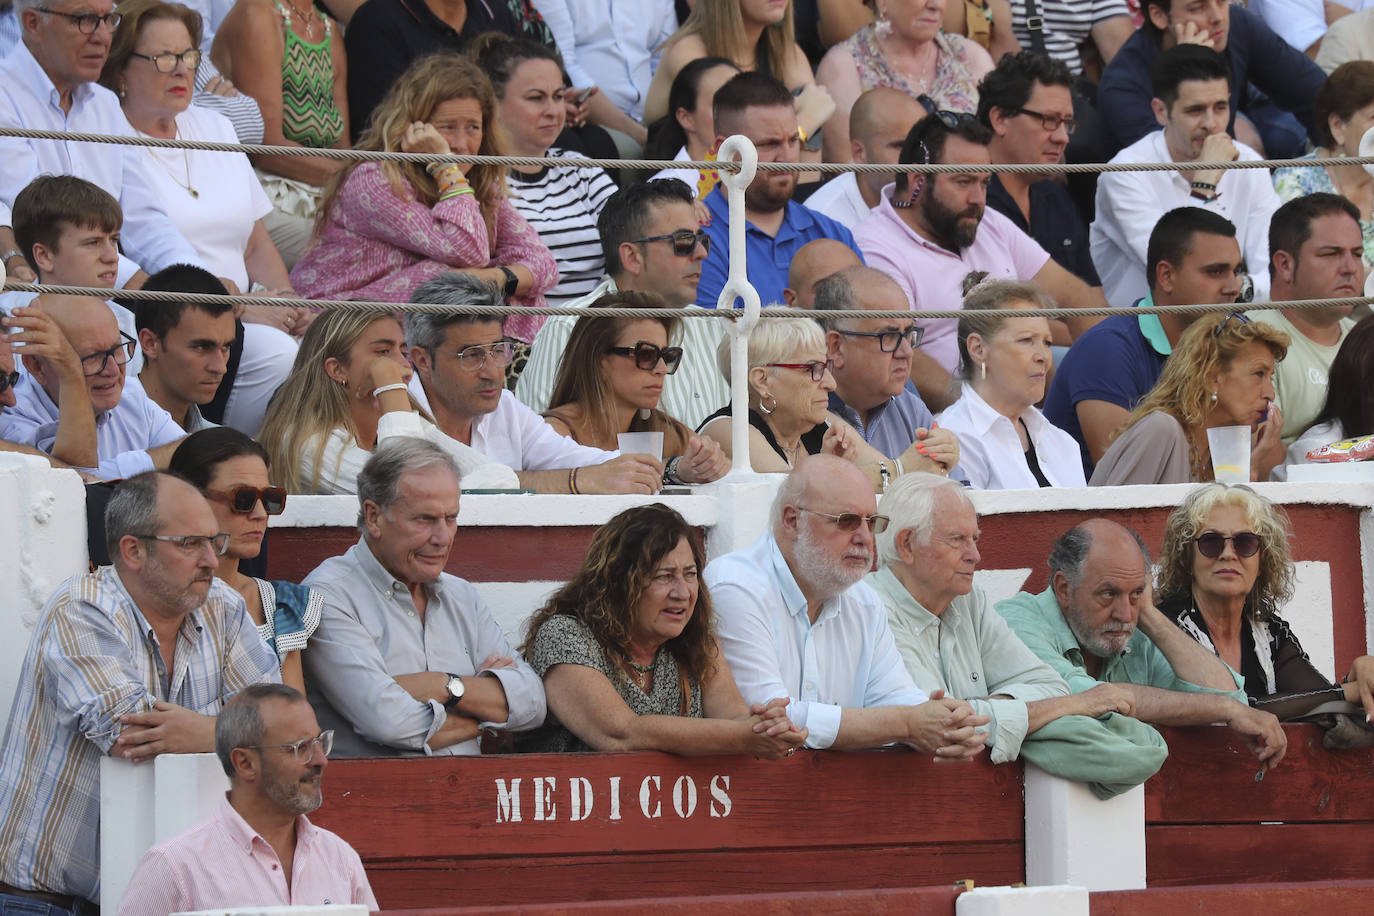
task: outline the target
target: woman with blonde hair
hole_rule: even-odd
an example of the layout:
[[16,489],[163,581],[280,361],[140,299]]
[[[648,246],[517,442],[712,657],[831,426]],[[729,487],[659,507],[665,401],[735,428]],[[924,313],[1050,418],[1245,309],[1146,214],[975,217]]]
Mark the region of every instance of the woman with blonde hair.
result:
[[395,312],[379,309],[335,309],[323,313],[307,330],[290,374],[273,398],[258,438],[269,454],[272,484],[295,494],[347,494],[356,492],[356,477],[379,442],[397,436],[425,438],[449,452],[458,464],[467,488],[517,488],[516,473],[442,433],[418,407],[406,387],[413,373],[405,352],[404,333]]
[[558,370],[545,419],[558,432],[584,445],[615,451],[619,434],[633,432],[663,432],[661,457],[665,484],[707,483],[727,473],[730,463],[713,441],[697,437],[688,427],[658,408],[666,377],[676,372],[683,358],[682,347],[668,345],[678,330],[677,318],[624,318],[595,316],[598,308],[664,308],[667,304],[656,294],[624,291],[600,297],[575,324]]
[[[330,184],[320,208],[315,238],[291,274],[297,291],[310,298],[363,299],[404,303],[420,283],[454,269],[498,285],[510,304],[543,308],[545,292],[557,282],[558,272],[552,255],[507,199],[504,167],[433,162],[369,161],[349,164]],[[496,118],[496,99],[489,80],[468,57],[442,52],[418,60],[395,83],[373,115],[372,124],[357,143],[357,149],[430,154],[498,155],[505,152]],[[528,344],[544,318],[533,313],[506,318],[506,332]]]
[[1241,313],[1207,315],[1195,321],[1180,338],[1153,389],[1137,405],[1094,470],[1090,482],[1092,486],[1209,481],[1213,479],[1207,428],[1242,425],[1252,428],[1250,480],[1268,480],[1272,469],[1285,459],[1280,433],[1283,422],[1273,386],[1274,366],[1286,356],[1289,335],[1262,322],[1252,322]]

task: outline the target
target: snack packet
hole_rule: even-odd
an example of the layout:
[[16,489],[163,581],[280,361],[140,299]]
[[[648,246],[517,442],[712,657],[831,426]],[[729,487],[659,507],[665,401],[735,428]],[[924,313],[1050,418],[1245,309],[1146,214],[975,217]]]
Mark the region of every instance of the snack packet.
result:
[[1346,439],[1310,450],[1306,456],[1309,461],[1320,463],[1348,462],[1374,459],[1374,435],[1368,435],[1357,439]]

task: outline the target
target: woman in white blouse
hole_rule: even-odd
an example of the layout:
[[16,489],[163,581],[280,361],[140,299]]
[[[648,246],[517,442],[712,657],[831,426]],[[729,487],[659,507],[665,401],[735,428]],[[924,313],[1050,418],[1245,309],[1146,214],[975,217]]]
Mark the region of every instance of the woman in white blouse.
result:
[[960,464],[971,486],[980,489],[1004,489],[1086,485],[1078,446],[1069,434],[1051,424],[1034,405],[1044,397],[1051,360],[1051,333],[1046,317],[996,318],[981,314],[990,309],[1045,309],[1046,301],[1031,284],[987,280],[987,273],[973,272],[964,281],[963,316],[959,319],[958,340],[964,384],[961,397],[939,417],[940,426],[956,434],[961,446]]

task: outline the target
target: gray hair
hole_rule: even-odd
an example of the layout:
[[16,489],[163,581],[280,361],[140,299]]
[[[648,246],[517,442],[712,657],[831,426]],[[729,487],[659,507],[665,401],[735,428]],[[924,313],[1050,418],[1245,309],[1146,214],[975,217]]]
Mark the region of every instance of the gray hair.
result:
[[[421,284],[410,297],[410,303],[468,307],[503,307],[505,302],[500,290],[493,284],[466,273],[445,272]],[[408,347],[423,349],[433,354],[441,344],[446,330],[450,325],[495,322],[502,322],[502,316],[498,314],[451,313],[407,311],[404,318],[405,336]]]
[[154,535],[160,524],[158,510],[158,492],[161,478],[166,477],[181,480],[179,476],[163,471],[148,471],[124,480],[116,486],[106,506],[104,520],[106,549],[112,562],[119,563],[120,543],[125,535]]
[[[748,364],[750,368],[787,360],[799,350],[806,349],[824,352],[826,347],[824,333],[813,318],[779,318],[760,321],[750,333],[748,343]],[[731,380],[731,349],[732,335],[727,333],[723,337],[717,352],[718,365],[727,383]]]
[[920,543],[929,544],[933,529],[936,502],[940,493],[946,491],[956,494],[966,505],[971,503],[961,484],[954,480],[927,472],[909,472],[900,476],[883,494],[880,511],[891,519],[888,526],[876,539],[880,565],[891,566],[901,562],[897,546],[897,538],[901,531],[911,529]]
[[[794,470],[787,474],[776,493],[770,509],[770,527],[776,539],[782,530],[782,516],[784,508],[789,505],[796,506],[800,504],[806,488],[806,482],[803,475]],[[761,321],[760,326],[767,323]]]
[[[1077,589],[1082,580],[1084,564],[1092,546],[1093,540],[1090,530],[1083,525],[1077,525],[1067,531],[1054,542],[1048,560],[1051,582],[1056,572],[1061,572],[1065,575],[1071,589]],[[1152,567],[1151,555],[1141,535],[1134,529],[1123,526],[1137,544],[1144,559],[1147,571]]]
[[[868,308],[863,293],[882,285],[888,285],[900,292],[901,288],[891,276],[880,270],[863,265],[853,265],[841,269],[818,281],[814,288],[814,310],[860,310]],[[838,330],[853,319],[826,317],[815,318],[825,331]]]
[[261,716],[260,707],[263,701],[271,699],[282,699],[288,702],[305,702],[305,696],[291,686],[274,683],[259,683],[245,687],[223,706],[216,719],[214,736],[215,752],[226,775],[231,778],[235,776],[231,755],[234,749],[260,745],[266,733],[266,726]]
[[[14,13],[17,19],[21,17],[24,10],[32,8],[37,8],[42,4],[43,0],[13,0],[13,7]],[[20,25],[22,35],[22,21]]]
[[370,500],[384,512],[399,498],[400,481],[406,473],[437,465],[449,468],[457,481],[461,481],[461,473],[454,459],[443,449],[425,439],[403,436],[388,439],[376,448],[356,477],[356,490],[359,502],[358,528],[365,531],[364,504]]

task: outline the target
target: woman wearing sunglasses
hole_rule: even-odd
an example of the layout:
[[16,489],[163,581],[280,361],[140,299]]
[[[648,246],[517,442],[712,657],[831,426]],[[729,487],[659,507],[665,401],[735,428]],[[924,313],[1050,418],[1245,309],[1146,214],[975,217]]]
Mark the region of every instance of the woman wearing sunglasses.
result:
[[1283,423],[1272,381],[1276,363],[1285,358],[1289,336],[1264,322],[1251,322],[1241,313],[1207,315],[1195,321],[1180,338],[1153,389],[1141,400],[1093,470],[1090,486],[1211,481],[1213,477],[1207,428],[1243,425],[1252,428],[1250,480],[1266,481],[1285,455],[1280,435]]
[[1194,489],[1167,521],[1156,588],[1158,607],[1194,639],[1214,652],[1244,679],[1244,690],[1253,701],[1299,693],[1312,693],[1309,704],[1291,700],[1273,711],[1282,718],[1293,717],[1327,700],[1344,700],[1361,706],[1363,715],[1374,715],[1374,657],[1356,657],[1343,684],[1334,686],[1309,660],[1280,611],[1292,598],[1296,572],[1288,546],[1289,526],[1284,512],[1246,486],[1214,483]]
[[217,427],[198,431],[185,438],[171,457],[168,470],[185,478],[202,492],[214,513],[219,531],[229,536],[228,546],[220,556],[216,576],[243,596],[248,611],[264,640],[278,655],[283,683],[305,692],[300,653],[320,623],[323,595],[297,583],[257,579],[239,572],[239,561],[259,556],[269,517],[283,512],[287,496],[284,488],[269,486],[269,458],[261,445],[241,432],[227,427]]
[[[677,331],[677,319],[645,318],[582,317],[573,328],[556,377],[550,402],[553,406],[542,415],[555,430],[583,445],[617,451],[619,433],[663,432],[664,483],[693,484],[714,481],[729,471],[729,460],[714,441],[696,436],[688,427],[658,408],[665,381],[680,366],[684,350],[668,343]],[[623,291],[598,298],[588,309],[594,313],[597,308],[665,308],[665,302],[655,294]]]

